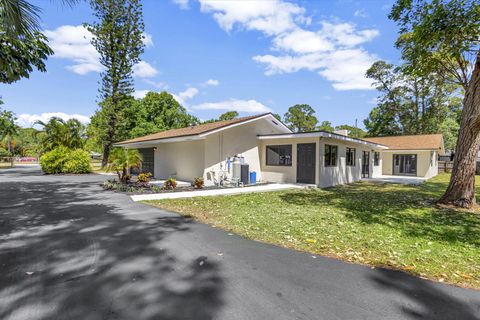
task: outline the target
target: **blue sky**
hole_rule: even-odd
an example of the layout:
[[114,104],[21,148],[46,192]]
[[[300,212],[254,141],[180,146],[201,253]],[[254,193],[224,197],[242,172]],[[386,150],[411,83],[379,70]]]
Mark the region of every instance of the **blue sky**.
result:
[[[270,0],[266,1],[144,0],[144,17],[147,46],[140,65],[136,66],[135,87],[138,98],[148,91],[169,90],[193,114],[202,119],[209,119],[229,110],[237,110],[242,115],[271,111],[283,115],[289,107],[297,103],[307,103],[315,109],[319,121],[328,120],[335,124],[354,124],[357,118],[361,127],[373,105],[377,93],[362,75],[373,61],[381,59],[396,63],[400,53],[393,47],[398,28],[386,18],[392,2],[370,1],[292,1]],[[34,72],[29,79],[23,79],[11,85],[2,85],[0,92],[6,108],[15,112],[21,125],[27,126],[37,119],[44,119],[52,113],[64,113],[63,117],[74,116],[86,121],[97,110],[97,93],[100,67],[95,51],[88,41],[89,35],[81,25],[94,19],[86,2],[72,8],[53,5],[50,1],[36,0],[36,4],[43,8],[42,24],[56,54],[47,60],[47,73]]]

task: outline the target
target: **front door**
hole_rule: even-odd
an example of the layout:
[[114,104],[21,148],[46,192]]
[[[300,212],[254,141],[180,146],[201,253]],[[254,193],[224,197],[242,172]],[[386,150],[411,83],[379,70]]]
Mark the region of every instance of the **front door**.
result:
[[417,155],[415,154],[394,154],[393,157],[393,174],[396,175],[403,175],[416,176],[417,172]]
[[316,143],[309,143],[307,144],[297,144],[297,183],[315,184],[316,160]]
[[368,151],[363,151],[362,162],[362,178],[369,178],[370,174],[370,169],[369,171],[370,165],[370,152]]

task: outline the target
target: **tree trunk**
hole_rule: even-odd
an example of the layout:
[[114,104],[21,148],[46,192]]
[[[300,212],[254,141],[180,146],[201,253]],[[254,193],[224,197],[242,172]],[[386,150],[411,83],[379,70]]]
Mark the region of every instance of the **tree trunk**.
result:
[[464,107],[462,113],[462,118],[455,153],[454,163],[449,185],[445,193],[439,201],[440,203],[451,204],[461,207],[468,208],[472,207],[476,203],[475,196],[475,182],[476,160],[480,145],[480,51],[477,55],[473,73],[464,97]]
[[111,148],[111,143],[108,143],[104,145],[103,151],[102,164],[102,168],[105,168],[107,166],[110,152]]

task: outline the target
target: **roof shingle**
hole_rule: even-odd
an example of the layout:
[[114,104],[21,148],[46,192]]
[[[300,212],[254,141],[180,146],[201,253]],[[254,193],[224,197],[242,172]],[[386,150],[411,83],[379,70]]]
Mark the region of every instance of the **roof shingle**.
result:
[[190,136],[197,135],[205,133],[231,125],[239,123],[253,119],[262,117],[270,113],[265,113],[265,114],[243,117],[230,120],[219,121],[181,128],[168,130],[124,141],[116,143],[115,145],[119,145],[132,143],[141,142],[171,138]]
[[426,135],[420,135],[398,136],[378,137],[365,138],[363,139],[374,143],[381,144],[387,146],[391,150],[437,150],[443,148],[443,134],[428,134]]

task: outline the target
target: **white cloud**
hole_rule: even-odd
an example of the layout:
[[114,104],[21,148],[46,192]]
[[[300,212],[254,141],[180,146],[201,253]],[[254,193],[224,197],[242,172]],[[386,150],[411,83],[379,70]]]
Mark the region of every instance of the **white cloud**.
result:
[[155,81],[148,79],[143,79],[144,82],[154,87],[159,89],[164,90],[168,89],[168,84],[167,84],[164,82],[159,81]]
[[254,100],[247,100],[229,99],[229,100],[217,102],[204,103],[192,106],[192,109],[197,110],[225,110],[242,112],[251,113],[256,113],[269,112],[272,110],[267,107],[261,103]]
[[88,124],[90,121],[90,117],[88,116],[77,114],[68,114],[61,112],[51,112],[53,113],[31,114],[22,114],[18,115],[16,121],[17,125],[25,128],[30,127],[40,128],[42,126],[34,125],[36,121],[47,122],[50,118],[55,117],[61,118],[66,121],[70,119],[75,119],[79,120],[82,124]]
[[[74,63],[67,66],[67,69],[81,75],[87,74],[91,72],[101,72],[104,68],[100,62],[100,55],[91,43],[93,35],[82,25],[75,26],[69,25],[63,25],[54,30],[45,30],[44,33],[48,37],[50,46],[54,52],[53,57],[70,60]],[[157,75],[158,71],[145,61],[142,61],[133,68],[137,77],[151,77]],[[147,47],[152,46],[153,43],[151,35],[144,33],[144,42]]]
[[361,10],[357,10],[354,12],[354,16],[364,18],[368,17],[368,15],[364,9],[359,9]]
[[199,90],[198,89],[193,87],[189,87],[184,91],[177,94],[173,94],[174,97],[180,104],[185,105],[187,104],[188,100],[190,100],[199,93]]
[[214,79],[210,79],[204,82],[205,87],[206,86],[218,86],[220,84],[219,80]]
[[78,74],[82,75],[91,72],[99,72],[103,70],[103,66],[99,62],[100,55],[99,54],[90,42],[92,38],[92,34],[87,29],[80,25],[78,26],[65,25],[53,30],[46,30],[45,33],[49,40],[49,44],[55,53],[53,57],[72,60],[75,64],[67,66],[68,69]]
[[346,22],[320,21],[317,25],[321,26],[316,29],[308,27],[312,21],[311,17],[306,16],[305,9],[295,4],[279,0],[265,1],[217,1],[199,0],[202,12],[211,13],[221,28],[229,32],[236,26],[249,30],[259,31],[271,39],[273,54],[258,55],[253,57],[254,61],[264,64],[266,68],[266,75],[291,72],[296,72],[303,69],[316,72],[327,80],[332,82],[333,87],[338,90],[365,89],[371,89],[371,81],[365,78],[366,71],[377,57],[360,46],[374,39],[379,35],[379,31],[375,29],[358,29],[356,25]]
[[152,35],[145,32],[143,34],[142,32],[143,39],[142,41],[146,48],[153,47],[154,43],[153,44],[153,39]]
[[136,90],[135,92],[134,90],[133,97],[136,99],[141,99],[145,97],[147,93],[153,91],[151,90]]
[[201,11],[212,13],[214,18],[221,27],[227,31],[231,31],[236,24],[240,25],[248,30],[257,30],[269,35],[276,35],[286,31],[295,27],[297,22],[302,23],[308,23],[308,18],[303,16],[305,9],[294,4],[278,0],[264,1],[234,1],[236,0],[217,1],[199,0],[201,5]]
[[177,4],[180,8],[184,10],[189,9],[189,0],[172,0],[173,3]]
[[133,67],[133,71],[135,76],[142,78],[150,78],[156,76],[158,73],[158,71],[146,61],[140,61],[135,65]]

